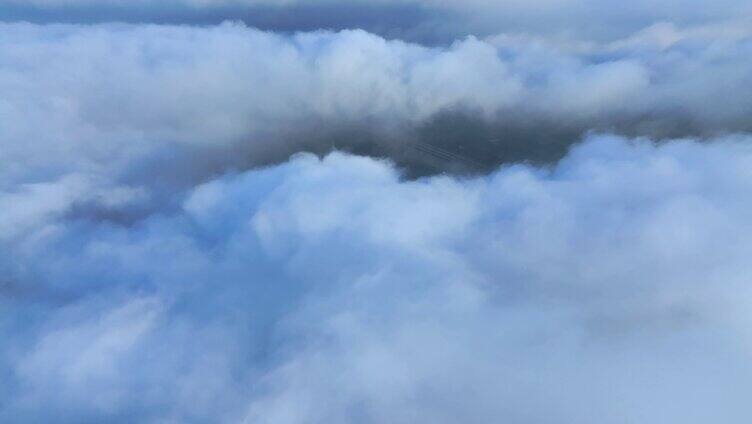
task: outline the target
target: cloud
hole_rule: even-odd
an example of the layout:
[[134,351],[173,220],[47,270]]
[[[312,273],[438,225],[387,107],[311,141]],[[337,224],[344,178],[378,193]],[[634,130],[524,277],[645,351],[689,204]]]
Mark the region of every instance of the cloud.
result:
[[0,330],[4,339],[0,367],[3,377],[0,417],[17,421],[107,422],[474,422],[529,420],[539,422],[705,422],[715,417],[729,423],[745,422],[750,377],[748,335],[750,295],[747,280],[752,228],[749,224],[752,152],[747,136],[722,138],[706,143],[681,139],[660,144],[611,136],[591,136],[551,169],[514,164],[476,178],[435,177],[405,181],[389,162],[335,152],[322,159],[303,153],[280,165],[220,176],[189,191],[174,211],[150,216],[130,226],[78,216],[49,214],[4,243],[4,277],[18,285],[66,295],[55,300],[2,291]]
[[71,173],[93,175],[96,180],[148,191],[160,199],[226,171],[276,163],[301,150],[323,153],[334,149],[390,158],[414,175],[491,169],[502,163],[518,161],[546,162],[560,158],[571,143],[592,130],[658,138],[714,135],[749,131],[750,36],[733,28],[680,29],[668,24],[650,28],[620,42],[582,46],[561,45],[532,38],[496,37],[485,40],[469,37],[444,48],[386,40],[363,31],[299,33],[290,37],[230,24],[207,28],[145,25],[58,25],[2,24],[2,99],[0,111],[6,124],[0,130],[1,185],[8,188],[16,184],[55,180]]
[[604,1],[355,1],[146,1],[41,0],[0,4],[0,203],[0,417],[1,422],[46,422],[451,423],[524,422],[549,423],[745,423],[752,370],[749,365],[749,275],[752,168],[752,35],[740,2],[632,2],[628,11]]

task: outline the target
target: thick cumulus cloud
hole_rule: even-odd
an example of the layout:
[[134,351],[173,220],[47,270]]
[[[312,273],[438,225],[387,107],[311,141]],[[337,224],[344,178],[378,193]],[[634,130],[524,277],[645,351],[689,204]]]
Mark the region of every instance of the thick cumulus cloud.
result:
[[468,37],[447,47],[432,48],[383,38],[361,31],[299,33],[289,37],[230,24],[210,28],[188,27],[111,25],[89,26],[10,24],[0,26],[0,115],[4,123],[0,129],[0,185],[49,181],[71,173],[93,175],[96,180],[169,191],[226,171],[279,161],[300,150],[324,153],[335,148],[390,158],[416,175],[446,171],[488,169],[508,161],[548,161],[561,157],[568,145],[592,129],[654,138],[716,135],[750,130],[752,55],[752,40],[745,29],[727,26],[680,29],[670,24],[659,24],[618,42],[602,44],[559,44],[534,38],[498,36],[483,40]]
[[0,88],[0,369],[0,422],[442,423],[746,423],[751,415],[745,394],[752,389],[750,338],[752,212],[752,44],[747,5],[735,0],[704,5],[694,1],[635,3],[622,13],[606,1],[355,1],[168,1],[33,0],[0,3]]
[[250,25],[270,30],[283,31],[360,28],[389,37],[432,43],[447,43],[455,38],[471,34],[484,36],[501,32],[525,32],[565,38],[614,40],[658,21],[668,20],[683,25],[709,23],[752,18],[752,9],[746,0],[719,0],[712,2],[701,0],[632,0],[627,7],[612,0],[539,0],[533,1],[511,0],[162,0],[5,0],[0,6],[0,20],[23,20],[42,22],[94,23],[111,21],[167,24],[217,24],[224,20],[241,20]]
[[116,205],[139,194],[110,190],[82,177],[25,185],[0,197],[3,282],[1,288],[0,419],[9,422],[225,422],[280,423],[413,422],[666,423],[747,422],[752,375],[748,342],[752,293],[748,284],[751,241],[752,140],[742,135],[702,143],[685,139],[662,143],[592,135],[553,167],[505,166],[488,175],[463,179],[441,176],[405,181],[390,163],[336,152],[321,159],[305,153],[277,166],[225,175],[197,186],[182,196],[179,208],[126,225],[65,212],[99,198]]

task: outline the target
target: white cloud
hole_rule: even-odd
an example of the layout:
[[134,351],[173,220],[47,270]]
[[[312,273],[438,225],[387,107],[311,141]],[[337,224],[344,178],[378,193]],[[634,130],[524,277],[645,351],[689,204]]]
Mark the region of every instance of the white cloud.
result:
[[[716,416],[729,423],[745,422],[750,350],[745,347],[751,297],[747,282],[752,227],[747,222],[752,204],[744,199],[752,184],[752,151],[747,137],[721,139],[705,144],[688,139],[657,145],[647,141],[597,135],[586,141],[552,169],[514,165],[479,178],[459,179],[443,176],[404,182],[388,163],[335,153],[321,160],[305,154],[279,166],[226,176],[196,188],[178,212],[151,217],[129,230],[100,221],[61,221],[62,232],[38,242],[34,251],[11,249],[11,279],[68,293],[65,309],[20,295],[8,299],[18,320],[4,330],[16,349],[13,377],[6,381],[14,394],[0,415],[39,420],[52,413],[62,422],[92,420],[191,421],[213,420],[286,423],[319,422],[487,422],[491,420],[533,420],[539,422],[704,422]],[[66,403],[59,405],[56,387],[64,387]]]
[[[590,37],[593,27],[614,22],[608,2],[488,2],[420,1],[426,10],[455,13],[461,28],[500,27],[504,16],[519,16],[524,30],[430,46],[390,39],[362,30],[273,33],[230,23],[214,26],[127,24],[71,25],[0,23],[0,331],[0,422],[45,422],[455,423],[520,422],[553,423],[746,423],[750,385],[750,286],[752,158],[750,31],[742,24],[721,22],[717,16],[693,22],[697,3],[674,20],[609,37]],[[125,14],[167,9],[218,10],[218,2],[175,1],[165,6],[153,2],[99,3]],[[570,34],[537,30],[564,8],[583,29]],[[95,7],[84,0],[34,3],[73,14]],[[292,1],[281,8],[295,7],[315,22],[314,9]],[[398,0],[366,6],[375,14],[388,5],[406,6]],[[658,3],[648,16],[663,15],[669,3]],[[307,3],[329,11],[345,6]],[[635,14],[652,6],[637,2]],[[587,8],[588,26],[577,15]]]
[[155,183],[153,176],[169,168],[170,178],[156,181],[192,184],[218,172],[282,160],[299,149],[370,148],[411,164],[406,154],[422,129],[445,121],[438,114],[452,109],[476,117],[495,133],[457,137],[450,142],[478,151],[495,150],[501,157],[478,152],[470,159],[504,162],[503,152],[521,150],[519,159],[527,159],[550,133],[564,146],[584,131],[595,128],[658,136],[702,136],[749,129],[749,39],[693,32],[667,46],[665,42],[631,41],[576,53],[539,42],[499,38],[483,41],[471,37],[440,49],[384,39],[362,31],[302,33],[287,37],[229,24],[210,28],[147,26],[45,26],[10,24],[0,26],[3,37],[0,59],[0,86],[4,94],[0,109],[6,124],[0,130],[1,186],[53,180],[73,172],[111,181],[112,185]]

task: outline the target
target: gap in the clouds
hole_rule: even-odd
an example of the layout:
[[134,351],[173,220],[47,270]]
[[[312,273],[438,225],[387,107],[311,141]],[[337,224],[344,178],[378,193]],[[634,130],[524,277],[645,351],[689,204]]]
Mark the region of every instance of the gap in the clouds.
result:
[[[210,148],[206,147],[171,145],[148,155],[135,163],[117,178],[125,186],[143,189],[150,195],[146,202],[117,206],[102,205],[96,202],[74,203],[64,216],[65,220],[104,222],[117,226],[131,227],[157,214],[168,216],[180,213],[186,195],[196,186],[230,175],[277,166],[286,162],[297,153],[311,153],[322,159],[334,152],[388,161],[396,169],[402,182],[442,175],[458,179],[475,178],[495,172],[502,167],[518,164],[544,169],[554,167],[572,149],[593,135],[606,134],[629,137],[644,137],[658,144],[681,137],[669,137],[675,131],[683,137],[690,123],[681,130],[673,123],[667,124],[643,122],[643,131],[633,131],[629,127],[620,132],[612,126],[605,130],[553,122],[536,126],[526,122],[490,121],[463,112],[445,111],[414,127],[388,131],[367,125],[346,125],[309,128],[306,135],[290,134],[274,148],[264,151],[253,149],[254,144],[241,142],[234,145]],[[693,136],[699,142],[705,137]]]
[[211,154],[203,156],[203,165],[195,162],[185,169],[193,173],[207,165],[213,175],[220,175],[228,169],[239,171],[285,162],[292,154],[303,152],[313,153],[321,157],[337,150],[355,155],[389,160],[400,170],[403,178],[408,180],[442,174],[457,176],[468,176],[488,174],[505,165],[524,164],[535,166],[553,166],[589,134],[612,134],[629,138],[647,138],[659,143],[679,138],[691,138],[700,139],[723,136],[727,132],[707,130],[684,114],[667,112],[661,115],[615,116],[599,121],[590,119],[568,120],[553,116],[538,116],[531,118],[522,111],[507,110],[489,118],[476,111],[457,108],[443,110],[418,123],[401,125],[396,128],[382,126],[378,123],[357,121],[348,123],[326,122],[314,125],[304,125],[301,130],[291,132],[280,137],[281,141],[260,151],[254,143],[238,142],[230,151],[218,150]]

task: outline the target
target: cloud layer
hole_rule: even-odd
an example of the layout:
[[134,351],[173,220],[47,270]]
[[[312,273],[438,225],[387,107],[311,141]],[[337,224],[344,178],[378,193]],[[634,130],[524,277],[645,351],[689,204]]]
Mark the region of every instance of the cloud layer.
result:
[[478,422],[527,420],[546,423],[707,422],[743,423],[748,415],[746,396],[752,380],[747,343],[751,295],[748,283],[752,205],[744,196],[752,187],[750,139],[730,138],[703,145],[687,139],[657,146],[649,141],[597,136],[578,146],[551,170],[515,164],[486,176],[461,180],[443,176],[404,182],[389,163],[336,153],[321,159],[303,154],[282,165],[221,177],[192,189],[176,212],[152,216],[130,227],[64,214],[65,209],[102,198],[89,182],[63,180],[51,184],[67,198],[49,199],[50,186],[30,185],[0,199],[4,211],[34,210],[38,216],[3,228],[2,348],[0,418],[16,421],[201,422],[307,423],[314,422]]
[[628,11],[605,1],[355,1],[137,1],[41,0],[0,4],[0,126],[0,339],[0,422],[297,423],[708,423],[747,424],[752,376],[749,342],[752,158],[752,40],[746,4],[733,0],[708,5],[692,0],[631,3]]
[[601,45],[558,45],[535,39],[499,36],[484,40],[468,38],[441,49],[389,40],[360,31],[302,33],[289,37],[230,24],[210,28],[155,26],[46,26],[11,24],[0,26],[0,68],[3,97],[0,109],[5,124],[0,130],[0,160],[6,165],[0,172],[0,184],[36,181],[75,172],[131,184],[153,184],[156,173],[164,185],[192,184],[216,173],[279,161],[300,149],[323,153],[334,148],[388,157],[417,174],[491,168],[506,161],[545,161],[559,158],[570,144],[592,129],[654,138],[716,135],[750,130],[752,57],[749,33],[735,27],[679,29],[669,24],[656,25],[618,42]]

